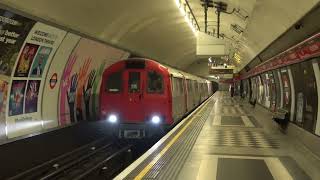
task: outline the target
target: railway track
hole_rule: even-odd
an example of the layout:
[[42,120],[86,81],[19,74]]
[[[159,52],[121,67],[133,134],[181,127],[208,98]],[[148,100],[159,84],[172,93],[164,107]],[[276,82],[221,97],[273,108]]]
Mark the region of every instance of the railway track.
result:
[[131,151],[132,145],[125,142],[119,142],[115,141],[111,142],[110,139],[103,138],[83,146],[75,150],[62,155],[54,159],[37,166],[8,179],[13,180],[27,180],[42,179],[40,180],[59,179],[63,180],[66,179],[84,179],[88,178],[101,179],[111,178],[122,169],[131,162]]

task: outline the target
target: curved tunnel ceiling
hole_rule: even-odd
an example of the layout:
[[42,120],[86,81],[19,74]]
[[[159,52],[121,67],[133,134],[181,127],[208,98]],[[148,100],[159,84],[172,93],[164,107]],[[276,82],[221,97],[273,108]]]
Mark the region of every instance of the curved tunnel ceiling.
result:
[[176,5],[174,0],[163,0],[159,1],[147,0],[121,0],[97,1],[75,0],[62,1],[40,0],[18,1],[20,0],[2,0],[0,2],[11,8],[42,19],[82,33],[110,44],[130,51],[139,55],[152,58],[164,63],[180,68],[186,67],[196,59],[196,37],[180,13]]
[[[109,0],[101,1],[72,0],[64,1],[58,0],[54,1],[50,0],[30,0],[26,1],[14,0],[0,0],[1,3],[10,8],[58,25],[77,31],[104,42],[130,51],[139,55],[152,58],[164,63],[198,74],[205,76],[208,67],[204,66],[196,55],[196,37],[184,19],[176,5],[174,0]],[[234,15],[222,15],[221,20],[221,32],[230,37],[237,35],[230,29],[230,25],[236,23],[245,29],[242,34],[235,37],[238,41],[236,52],[240,54],[241,58],[241,62],[236,64],[238,72],[257,55],[318,3],[319,0],[310,0],[306,1],[296,0],[248,0],[244,1],[238,0],[221,0],[228,4],[228,10],[235,8],[239,8],[246,12],[249,17],[245,21]],[[190,6],[195,15],[200,26],[200,30],[203,31],[204,15],[203,10],[200,4],[200,0],[189,0]],[[215,21],[216,16],[213,10],[209,16],[209,21]]]

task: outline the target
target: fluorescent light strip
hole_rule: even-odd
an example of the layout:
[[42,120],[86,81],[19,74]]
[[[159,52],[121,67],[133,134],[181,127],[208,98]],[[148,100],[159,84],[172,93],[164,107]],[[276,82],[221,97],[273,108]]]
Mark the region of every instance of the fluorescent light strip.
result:
[[[198,35],[198,31],[192,23],[192,18],[188,17],[188,15],[186,14],[188,14],[186,9],[184,8],[187,8],[186,5],[185,1],[183,0],[175,0],[175,2],[177,6],[178,7],[180,12],[189,26],[195,35],[196,36]],[[189,8],[189,12],[191,11]],[[184,2],[180,2],[183,1],[184,1]]]

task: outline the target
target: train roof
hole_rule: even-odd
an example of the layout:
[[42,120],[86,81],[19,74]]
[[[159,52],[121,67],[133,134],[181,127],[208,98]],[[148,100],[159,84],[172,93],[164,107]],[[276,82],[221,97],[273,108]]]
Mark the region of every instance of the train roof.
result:
[[170,67],[171,66],[161,64],[161,63],[151,59],[141,58],[129,58],[125,60],[140,60],[151,61],[157,63],[166,68],[167,68],[169,73],[174,77],[180,78],[184,78],[192,80],[197,80],[195,81],[204,82],[209,80],[190,74],[191,73],[188,73],[184,72],[180,70]]
[[191,74],[189,73],[184,72],[168,66],[166,66],[169,72],[173,77],[184,78],[192,80],[203,81],[204,83],[205,79],[199,77]]
[[170,67],[168,66],[166,66],[169,72],[173,77],[184,78],[184,77],[181,71],[178,70]]

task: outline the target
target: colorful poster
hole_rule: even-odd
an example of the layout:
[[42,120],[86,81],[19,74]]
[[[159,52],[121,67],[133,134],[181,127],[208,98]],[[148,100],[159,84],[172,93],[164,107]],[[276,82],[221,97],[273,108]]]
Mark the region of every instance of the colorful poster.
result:
[[36,22],[32,20],[13,13],[11,12],[0,9],[0,74],[7,76],[11,76],[12,71],[16,61],[17,57],[25,39],[31,29]]
[[97,97],[98,99],[97,90],[101,79],[97,75],[103,72],[104,68],[120,60],[128,57],[129,53],[88,39],[82,38],[70,56],[64,71],[60,88],[60,105],[59,109],[60,119],[60,124],[63,125],[83,120],[90,120],[97,117],[92,112],[97,112]]
[[31,77],[41,77],[43,73],[45,67],[48,59],[52,50],[52,48],[43,46],[41,46],[36,56],[31,69],[30,76]]
[[304,106],[304,96],[302,92],[299,92],[297,95],[297,103],[296,118],[296,123],[301,126],[302,126],[303,122],[303,118]]
[[37,112],[38,103],[38,99],[40,83],[42,81],[38,80],[30,80],[28,81],[27,90],[25,96],[25,113],[30,113]]
[[7,100],[8,86],[8,82],[0,80],[0,121],[5,121],[5,116],[6,106]]
[[5,130],[6,124],[6,109],[7,101],[8,87],[8,83],[9,82],[0,80],[0,140],[6,139],[6,134]]
[[18,115],[23,113],[24,91],[25,92],[26,81],[24,80],[14,80],[16,81],[12,81],[10,96],[9,101],[9,116]]
[[[69,63],[67,64],[69,57],[73,50],[76,46],[80,39],[80,36],[70,33],[68,33],[64,39],[53,57],[52,62],[48,71],[46,79],[43,83],[44,87],[42,96],[46,98],[41,99],[42,105],[42,118],[47,120],[47,123],[44,123],[43,128],[47,129],[59,126],[59,107],[61,103],[59,105],[59,93],[65,93],[60,91],[60,87],[68,84],[64,82],[62,78],[63,72],[67,73],[63,75],[67,75],[68,67],[70,67]],[[55,106],[47,106],[47,104],[55,104]]]
[[282,79],[284,91],[284,103],[285,105],[289,105],[290,99],[289,79],[287,75],[288,74],[282,74]]
[[105,69],[105,62],[103,62],[100,66],[97,72],[96,78],[94,83],[93,86],[92,91],[93,95],[92,102],[92,113],[91,118],[96,119],[98,119],[99,113],[99,98],[98,96],[100,88],[101,83],[101,79],[104,71]]
[[[47,121],[44,121],[41,114],[42,110],[42,104],[41,106],[44,82],[42,82],[46,77],[52,58],[66,34],[66,32],[57,28],[38,22],[36,22],[30,31],[24,42],[23,48],[21,49],[14,68],[14,77],[12,78],[12,82],[19,81],[30,82],[25,84],[24,99],[22,103],[23,107],[23,110],[15,110],[11,104],[9,116],[6,117],[7,125],[7,136],[10,138],[19,136],[40,131]],[[10,90],[14,92],[14,87],[11,87]],[[19,127],[19,131],[14,130]],[[24,121],[24,125],[20,123]],[[11,95],[13,92],[10,92]]]
[[6,108],[7,102],[8,86],[8,82],[6,81],[0,80],[0,120],[6,119],[5,118]]
[[39,47],[39,45],[31,44],[30,43],[26,43],[19,58],[15,73],[15,77],[26,77],[28,76],[31,65]]

